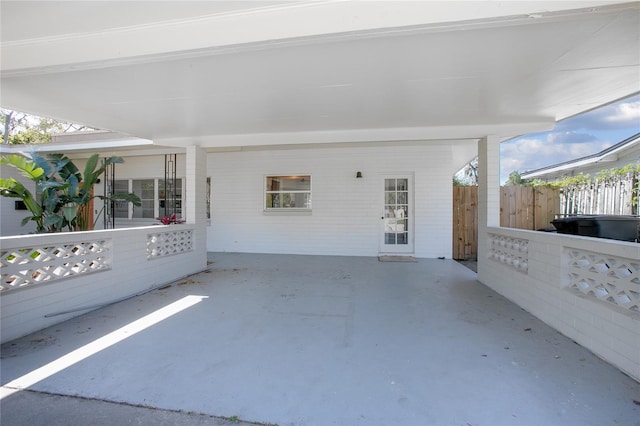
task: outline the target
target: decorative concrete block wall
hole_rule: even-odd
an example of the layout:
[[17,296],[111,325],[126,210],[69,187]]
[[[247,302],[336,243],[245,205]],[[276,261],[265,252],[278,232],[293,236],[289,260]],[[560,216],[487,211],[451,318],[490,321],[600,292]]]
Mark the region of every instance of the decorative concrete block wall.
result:
[[18,237],[4,237],[0,239],[0,302],[2,343],[79,315],[102,305],[155,288],[206,268],[206,255],[203,242],[197,241],[205,236],[197,234],[195,226],[184,224],[113,230],[33,235]]
[[[602,239],[501,228],[489,228],[488,234],[480,238],[478,265],[478,278],[482,282],[522,307],[543,321],[636,379],[640,381],[640,244]],[[526,258],[521,248],[526,245]],[[523,259],[527,264],[526,269],[522,267]]]

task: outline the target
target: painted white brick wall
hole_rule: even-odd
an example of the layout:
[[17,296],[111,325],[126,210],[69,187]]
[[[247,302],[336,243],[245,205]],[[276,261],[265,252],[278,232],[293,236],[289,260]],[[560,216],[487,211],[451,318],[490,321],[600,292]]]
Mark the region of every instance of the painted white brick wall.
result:
[[94,305],[108,303],[127,296],[151,289],[205,269],[206,265],[206,255],[203,244],[194,244],[194,251],[147,260],[147,234],[164,231],[193,229],[196,235],[195,226],[184,225],[156,226],[129,229],[34,235],[18,237],[7,237],[0,239],[0,245],[5,249],[53,244],[54,245],[78,241],[105,239],[111,240],[112,261],[110,270],[97,272],[10,291],[0,295],[1,340],[5,342],[85,313],[90,309],[47,318],[46,315]]
[[[486,257],[488,248],[484,251],[485,255],[478,258],[478,280],[519,305],[543,321],[636,379],[640,381],[640,314],[621,308],[582,294],[567,290],[569,278],[563,255],[564,247],[640,261],[640,244],[601,239],[553,234],[502,228],[489,228],[490,233],[529,240],[529,269],[527,275]],[[487,247],[488,236],[479,235],[479,243]]]
[[189,146],[187,150],[186,158],[184,162],[186,166],[186,191],[183,201],[184,213],[188,223],[194,226],[193,240],[194,246],[201,257],[201,260],[205,265],[207,260],[206,247],[206,225],[207,221],[206,216],[206,195],[207,159],[206,152],[198,146]]
[[[382,228],[383,179],[385,175],[413,174],[414,178],[414,220],[415,256],[429,258],[442,256],[451,257],[452,223],[452,149],[449,143],[426,142],[389,146],[324,148],[212,153],[208,154],[208,174],[212,179],[212,216],[208,234],[207,247],[209,251],[375,256],[379,253]],[[312,214],[266,214],[263,207],[265,179],[266,175],[294,175],[312,174]],[[355,179],[356,171],[362,171],[364,178]]]

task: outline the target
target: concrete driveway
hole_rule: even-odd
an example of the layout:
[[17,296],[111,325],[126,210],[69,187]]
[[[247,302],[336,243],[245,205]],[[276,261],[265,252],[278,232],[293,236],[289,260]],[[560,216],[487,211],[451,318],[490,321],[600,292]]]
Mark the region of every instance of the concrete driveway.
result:
[[[421,259],[414,263],[379,262],[377,258],[231,254],[211,253],[210,270],[152,292],[101,309],[2,346],[2,382],[6,394],[21,386],[42,393],[121,403],[120,407],[139,406],[176,411],[250,421],[286,425],[595,425],[615,424],[640,425],[640,385],[475,280],[476,274],[452,260]],[[21,397],[35,392],[16,392],[2,400],[2,420],[17,424],[39,410],[35,403],[20,418]],[[87,401],[85,413],[81,404],[73,403],[87,425],[96,414]],[[60,424],[78,424],[72,415]],[[173,424],[188,424],[186,417]]]

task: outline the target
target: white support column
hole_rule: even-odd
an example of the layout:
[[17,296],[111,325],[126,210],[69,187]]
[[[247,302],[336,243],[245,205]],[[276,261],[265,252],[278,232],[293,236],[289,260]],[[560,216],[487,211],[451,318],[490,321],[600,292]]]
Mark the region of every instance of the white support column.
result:
[[200,146],[190,146],[186,148],[186,217],[187,223],[192,224],[206,223],[206,170],[207,166],[206,161],[206,153]]
[[187,223],[196,225],[196,230],[194,238],[194,248],[202,257],[203,268],[205,268],[207,259],[206,250],[206,186],[207,164],[207,155],[205,150],[198,146],[188,146],[186,149],[186,192],[185,196],[186,218]]
[[487,260],[487,227],[500,227],[500,141],[498,137],[493,134],[481,139],[478,143],[478,279],[482,282],[483,270],[486,266]]

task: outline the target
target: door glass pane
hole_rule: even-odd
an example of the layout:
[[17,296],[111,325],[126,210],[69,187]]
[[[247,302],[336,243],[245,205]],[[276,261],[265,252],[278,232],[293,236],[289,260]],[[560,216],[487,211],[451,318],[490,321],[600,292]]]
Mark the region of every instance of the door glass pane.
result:
[[397,239],[397,243],[398,245],[403,244],[408,244],[408,242],[407,233],[398,233],[397,235],[396,233]]
[[408,206],[406,205],[397,205],[394,211],[395,217],[398,218],[404,218],[408,217]]
[[396,203],[396,194],[393,192],[387,192],[385,195],[385,203],[391,205]]
[[385,179],[385,191],[394,191],[396,188],[395,179]]
[[409,206],[408,179],[405,178],[401,179],[385,179],[384,185],[385,189],[384,202],[385,200],[384,211],[384,242],[388,245],[405,245],[409,244],[408,238],[409,226],[408,216]]

